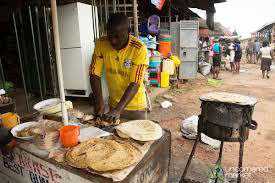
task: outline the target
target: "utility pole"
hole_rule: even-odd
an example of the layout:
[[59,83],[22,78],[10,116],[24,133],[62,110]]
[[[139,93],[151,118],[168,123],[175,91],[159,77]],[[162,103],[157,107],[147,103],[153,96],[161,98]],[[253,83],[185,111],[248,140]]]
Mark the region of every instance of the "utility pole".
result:
[[134,30],[134,34],[137,38],[138,34],[138,13],[137,15],[138,11],[137,9],[138,7],[137,0],[134,0],[132,1],[133,5],[133,22]]

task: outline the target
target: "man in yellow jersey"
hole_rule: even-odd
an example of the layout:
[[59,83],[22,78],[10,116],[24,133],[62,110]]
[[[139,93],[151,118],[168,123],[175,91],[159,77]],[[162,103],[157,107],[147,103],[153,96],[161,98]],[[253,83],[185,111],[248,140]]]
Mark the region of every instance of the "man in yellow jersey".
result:
[[135,37],[129,34],[129,24],[128,17],[123,14],[117,13],[110,16],[107,25],[107,36],[99,39],[96,44],[90,69],[90,76],[91,86],[96,100],[95,111],[96,115],[102,115],[104,112],[104,105],[101,84],[101,77],[103,72],[105,71],[106,75],[107,84],[109,92],[109,99],[110,111],[106,114],[104,114],[104,118],[110,121],[118,119],[120,117],[130,119],[144,119],[145,117],[147,104],[146,100],[145,89],[143,82],[144,74],[148,64],[146,47]]

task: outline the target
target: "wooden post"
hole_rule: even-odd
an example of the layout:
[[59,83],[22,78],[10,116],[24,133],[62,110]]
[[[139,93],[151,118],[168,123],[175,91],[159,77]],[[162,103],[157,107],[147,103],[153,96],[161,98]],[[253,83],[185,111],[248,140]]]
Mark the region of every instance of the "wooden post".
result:
[[133,22],[134,30],[134,34],[137,38],[138,34],[138,16],[137,11],[138,13],[137,6],[138,8],[137,0],[134,0],[132,1],[133,5]]
[[60,95],[61,104],[62,114],[62,118],[64,125],[68,125],[68,117],[67,110],[65,104],[65,95],[64,90],[63,75],[61,62],[60,45],[59,32],[58,28],[57,9],[56,0],[51,0],[51,4],[52,20],[53,27],[54,41],[55,51],[57,68],[58,80]]

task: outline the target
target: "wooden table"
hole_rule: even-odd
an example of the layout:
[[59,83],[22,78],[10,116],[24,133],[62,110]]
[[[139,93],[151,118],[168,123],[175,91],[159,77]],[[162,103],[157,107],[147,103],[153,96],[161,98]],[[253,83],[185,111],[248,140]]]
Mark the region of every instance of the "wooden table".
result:
[[[19,147],[16,147],[13,152],[7,155],[0,154],[0,176],[1,180],[6,180],[13,183],[81,183],[106,183],[113,182],[112,180],[98,175],[91,174],[86,171],[74,168],[67,165],[60,164],[51,159],[40,157]],[[128,176],[121,182],[126,183],[130,182],[133,183],[163,183],[168,182],[169,168],[171,152],[171,135],[169,131],[164,130],[164,134],[161,139],[154,142],[147,153]]]

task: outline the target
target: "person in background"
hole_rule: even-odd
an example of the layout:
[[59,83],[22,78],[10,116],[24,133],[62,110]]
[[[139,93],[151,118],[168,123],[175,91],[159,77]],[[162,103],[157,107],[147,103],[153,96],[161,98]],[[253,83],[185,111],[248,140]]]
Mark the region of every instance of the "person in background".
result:
[[241,45],[239,40],[235,40],[234,49],[235,53],[234,60],[235,71],[238,75],[240,71],[240,64],[242,56],[242,50]]
[[257,64],[258,64],[260,51],[261,47],[260,42],[256,39],[254,43],[253,51],[254,63]]
[[[144,82],[144,75],[148,66],[147,51],[146,46],[134,36],[130,35],[129,22],[128,17],[122,13],[115,13],[110,16],[107,25],[107,36],[99,39],[96,43],[95,49],[93,54],[92,61],[90,68],[90,81],[92,90],[95,96],[95,115],[103,119],[104,121],[111,122],[115,121],[121,117],[129,120],[138,119],[146,119],[146,114],[147,104]],[[103,74],[104,69],[109,93],[109,112],[105,113],[101,82],[101,78]]]
[[235,54],[234,45],[231,41],[229,48],[230,52],[229,55],[230,53],[230,58],[229,62],[230,64],[230,68],[231,70],[229,71],[234,72],[235,70],[235,63],[234,65]]
[[210,45],[209,41],[209,37],[205,37],[202,44],[202,50],[204,53],[204,55],[205,61],[209,63],[209,49]]
[[270,67],[272,63],[273,57],[272,50],[270,46],[269,45],[268,41],[264,41],[263,43],[263,47],[260,50],[259,55],[261,58],[261,63],[262,77],[265,78],[265,75],[269,80],[270,76],[269,75],[270,71]]
[[250,63],[250,54],[249,45],[247,44],[245,48],[246,58],[247,63]]
[[246,55],[247,63],[253,63],[253,43],[250,41],[249,41],[246,47]]
[[212,48],[213,54],[213,68],[212,72],[213,76],[213,79],[218,79],[219,73],[220,72],[221,60],[222,49],[220,44],[218,40],[215,40],[214,44]]
[[225,62],[224,61],[225,64],[225,71],[227,68],[226,67],[227,63],[230,63],[230,50],[228,46],[226,44],[225,53],[224,51],[224,56],[225,60],[224,58]]

